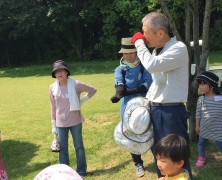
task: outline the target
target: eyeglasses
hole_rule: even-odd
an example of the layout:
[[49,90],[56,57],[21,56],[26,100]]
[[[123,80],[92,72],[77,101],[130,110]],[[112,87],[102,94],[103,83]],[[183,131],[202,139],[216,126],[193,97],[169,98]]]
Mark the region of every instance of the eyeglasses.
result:
[[205,85],[209,84],[208,83],[207,81],[198,79],[197,82],[198,80],[198,84]]

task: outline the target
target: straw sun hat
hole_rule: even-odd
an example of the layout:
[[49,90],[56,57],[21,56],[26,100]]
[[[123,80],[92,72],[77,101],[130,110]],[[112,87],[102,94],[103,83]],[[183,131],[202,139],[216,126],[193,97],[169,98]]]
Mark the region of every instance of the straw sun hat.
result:
[[130,38],[122,38],[121,41],[121,48],[119,52],[117,53],[130,53],[137,52],[137,51],[135,47],[132,43],[131,40],[133,38],[128,37]]
[[123,115],[122,120],[116,127],[114,131],[114,138],[117,144],[122,148],[134,154],[143,154],[149,150],[152,146],[154,141],[153,138],[153,127],[150,120],[150,116],[149,112],[148,105],[149,104],[148,99],[141,97],[136,97],[132,99],[126,104],[126,106]]

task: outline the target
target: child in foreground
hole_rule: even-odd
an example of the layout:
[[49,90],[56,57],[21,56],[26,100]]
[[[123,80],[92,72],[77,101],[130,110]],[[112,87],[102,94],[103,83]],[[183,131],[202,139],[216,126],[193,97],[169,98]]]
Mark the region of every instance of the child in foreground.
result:
[[190,180],[189,174],[187,170],[183,168],[185,167],[184,166],[188,160],[190,155],[189,145],[183,137],[173,134],[169,134],[158,141],[154,148],[154,153],[156,157],[157,161],[157,165],[161,173],[161,174],[165,176],[158,179],[159,180]]

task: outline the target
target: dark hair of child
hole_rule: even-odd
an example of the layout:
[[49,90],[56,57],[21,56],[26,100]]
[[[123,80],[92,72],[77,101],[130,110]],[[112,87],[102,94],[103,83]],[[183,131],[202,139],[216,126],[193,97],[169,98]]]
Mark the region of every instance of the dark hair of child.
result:
[[174,162],[178,162],[181,160],[185,161],[184,162],[184,165],[188,162],[190,154],[190,151],[189,146],[185,139],[182,137],[174,134],[170,134],[157,141],[159,142],[155,145],[154,150],[155,156],[157,156],[157,155],[163,158],[168,158],[172,160]]

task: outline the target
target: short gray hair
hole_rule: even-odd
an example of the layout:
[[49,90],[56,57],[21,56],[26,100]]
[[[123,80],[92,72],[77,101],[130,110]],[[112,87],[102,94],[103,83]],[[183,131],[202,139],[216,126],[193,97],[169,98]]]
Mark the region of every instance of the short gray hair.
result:
[[167,33],[169,32],[169,28],[170,28],[168,19],[167,18],[164,14],[157,12],[152,12],[148,14],[142,19],[142,23],[149,23],[150,27],[153,31],[155,31],[159,29],[161,29]]

